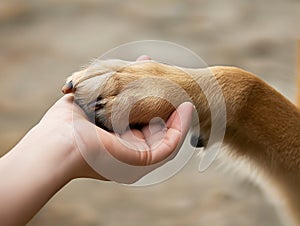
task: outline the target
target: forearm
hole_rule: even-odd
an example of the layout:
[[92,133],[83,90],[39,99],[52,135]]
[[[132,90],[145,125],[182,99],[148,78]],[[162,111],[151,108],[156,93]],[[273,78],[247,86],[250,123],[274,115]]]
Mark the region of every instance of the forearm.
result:
[[61,139],[54,135],[45,139],[45,135],[37,126],[32,129],[11,151],[0,159],[0,176],[1,180],[0,191],[0,219],[1,225],[25,225],[55,193],[71,180],[72,176],[71,167],[74,161],[73,152],[71,150],[67,152],[59,149],[57,139]]
[[[56,102],[53,107],[49,109],[38,125],[33,128],[12,150],[0,159],[0,225],[23,225],[27,223],[54,194],[72,179],[82,177],[103,180],[107,180],[99,174],[86,162],[81,153],[89,153],[88,158],[94,158],[94,156],[103,155],[108,152],[115,156],[119,161],[132,163],[134,165],[143,165],[147,163],[150,165],[165,160],[166,156],[169,156],[183,140],[188,130],[190,124],[193,108],[191,104],[187,103],[179,106],[177,111],[172,114],[167,123],[168,127],[167,131],[162,128],[153,134],[145,132],[150,128],[146,126],[143,130],[139,131],[135,130],[135,135],[142,137],[140,144],[147,148],[148,154],[144,155],[123,145],[119,140],[120,138],[97,127],[87,120],[85,115],[77,105],[73,105],[73,100],[72,96],[65,96]],[[141,172],[139,171],[131,175],[130,181],[135,181],[139,179],[149,171]],[[163,144],[153,149],[152,145],[162,141]],[[164,138],[156,135],[164,131]],[[80,152],[77,143],[82,148]],[[152,161],[148,162],[149,156]]]

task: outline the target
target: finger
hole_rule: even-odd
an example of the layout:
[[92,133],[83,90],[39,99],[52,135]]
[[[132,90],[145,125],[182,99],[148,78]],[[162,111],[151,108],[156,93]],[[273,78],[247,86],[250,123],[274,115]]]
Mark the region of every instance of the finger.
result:
[[129,142],[113,134],[109,133],[108,132],[97,127],[96,129],[98,130],[98,135],[103,144],[103,146],[107,152],[108,152],[114,157],[120,161],[124,163],[126,163],[130,165],[135,165],[137,166],[146,165],[145,159],[147,159],[147,156],[143,156],[149,154],[150,150],[149,146],[145,145],[135,145],[134,142]]
[[148,138],[154,134],[158,132],[164,131],[163,130],[165,127],[166,129],[166,124],[163,119],[159,118],[160,117],[156,117],[152,119],[151,119],[148,125],[143,127],[142,129],[142,133],[143,133],[145,138],[147,139]]
[[144,135],[140,130],[136,129],[132,129],[127,131],[121,135],[121,138],[126,140],[129,141],[144,141]]
[[71,94],[66,94],[68,95],[64,95],[59,99],[57,100],[53,106],[60,107],[65,107],[65,104],[72,104],[74,99],[74,96]]
[[192,114],[193,109],[193,105],[189,103],[184,103],[178,107],[178,108],[172,115],[171,120],[168,121],[169,127],[160,145],[156,149],[152,150],[147,146],[142,150],[138,150],[134,148],[127,142],[103,130],[99,129],[99,135],[107,151],[120,161],[132,165],[149,165],[157,163],[163,160],[169,156],[182,142],[187,132],[190,125]]
[[180,147],[189,129],[191,122],[192,117],[192,113],[194,108],[192,104],[188,102],[185,102],[178,107],[172,114],[170,118],[167,122],[168,129],[164,136],[163,141],[156,147],[154,147],[150,150],[152,151],[150,156],[151,158],[150,164],[154,164],[163,160],[169,156],[169,155]]
[[[166,126],[168,128],[172,128],[178,130],[184,129],[184,133],[186,128],[186,123],[190,123],[191,117],[191,115],[194,109],[194,106],[189,102],[185,102],[183,103],[177,107],[176,111],[174,111],[167,121]],[[178,116],[179,114],[179,118]],[[189,121],[186,121],[187,120]]]
[[138,61],[151,60],[151,57],[150,57],[146,55],[142,55],[140,56],[135,60]]
[[158,131],[150,136],[146,138],[146,141],[149,146],[151,150],[155,150],[164,140],[164,139],[167,129],[160,129],[162,130]]
[[128,146],[133,147],[134,150],[145,150],[149,148],[148,145],[145,140],[144,137],[143,133],[140,130],[136,129],[132,129],[127,131],[121,135],[122,140],[126,141],[126,143]]
[[[63,110],[63,112],[67,112],[67,114],[64,115],[64,117],[68,117],[69,115],[68,113],[71,113],[72,108],[73,104],[73,96],[71,95],[64,95],[54,103],[52,107],[50,107],[48,111],[46,113],[41,120],[42,121],[43,121],[49,116],[53,118],[60,117],[61,117],[61,110]],[[67,111],[69,110],[70,112]]]

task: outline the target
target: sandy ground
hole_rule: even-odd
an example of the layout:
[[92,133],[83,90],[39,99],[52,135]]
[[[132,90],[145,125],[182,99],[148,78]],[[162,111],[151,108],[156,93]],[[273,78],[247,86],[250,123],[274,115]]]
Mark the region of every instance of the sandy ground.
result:
[[[0,155],[8,151],[42,116],[49,107],[61,96],[60,89],[66,77],[93,58],[116,46],[127,42],[145,39],[165,40],[178,43],[191,49],[204,59],[208,65],[234,65],[248,70],[258,75],[293,101],[295,94],[295,78],[296,40],[299,36],[300,2],[295,0],[280,1],[276,0],[238,2],[233,0],[227,1],[173,1],[169,0],[151,1],[75,1],[64,0],[58,1],[7,1],[0,1],[0,140],[1,146]],[[168,181],[159,185],[142,188],[133,188],[111,183],[105,183],[89,180],[81,180],[73,181],[56,195],[28,225],[101,225],[105,226],[126,225],[130,226],[149,225],[201,225],[228,226],[281,225],[274,208],[256,186],[245,180],[239,180],[216,167],[212,167],[204,173],[197,173],[198,158],[194,158],[184,170]]]

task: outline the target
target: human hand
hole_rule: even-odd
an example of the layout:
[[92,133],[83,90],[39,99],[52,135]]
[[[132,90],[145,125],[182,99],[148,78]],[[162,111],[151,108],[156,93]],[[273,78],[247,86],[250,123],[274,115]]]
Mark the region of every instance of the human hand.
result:
[[[96,126],[88,120],[81,108],[73,102],[73,95],[65,95],[48,111],[39,124],[40,127],[52,134],[60,134],[58,144],[60,151],[74,152],[74,163],[71,167],[71,178],[83,177],[94,178],[105,180],[105,175],[99,175],[103,169],[102,165],[98,167],[94,164],[99,156],[106,159],[105,165],[112,168],[114,159],[130,166],[147,166],[151,165],[151,167],[140,167],[139,170],[132,170],[124,176],[124,170],[119,171],[120,177],[106,179],[114,179],[124,183],[132,183],[159,166],[164,163],[166,158],[172,154],[174,155],[182,143],[189,128],[190,124],[193,107],[191,103],[184,103],[178,107],[176,111],[171,116],[166,123],[165,128],[161,127],[161,124],[154,124],[146,126],[140,130],[135,129],[127,131],[120,136],[106,131]],[[114,170],[112,169],[104,170],[106,172]],[[101,158],[100,163],[104,164]],[[113,158],[107,158],[112,155]]]

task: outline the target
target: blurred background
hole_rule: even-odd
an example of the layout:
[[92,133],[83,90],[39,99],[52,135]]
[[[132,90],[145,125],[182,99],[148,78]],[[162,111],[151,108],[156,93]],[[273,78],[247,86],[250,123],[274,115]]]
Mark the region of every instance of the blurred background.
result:
[[[156,39],[174,42],[191,49],[204,59],[208,65],[235,65],[255,73],[293,101],[295,96],[296,64],[296,40],[299,36],[300,0],[292,0],[215,1],[207,0],[196,1],[164,0],[139,1],[71,0],[29,0],[25,1],[1,0],[0,6],[0,155],[6,153],[32,126],[36,124],[51,105],[62,95],[60,91],[66,77],[87,63],[91,58],[99,56],[108,50],[123,43],[146,39]],[[150,187],[136,188],[90,180],[77,180],[70,183],[51,200],[28,225],[94,225],[113,226],[120,225],[137,226],[170,225],[174,226],[195,225],[234,226],[281,225],[275,209],[260,190],[249,181],[237,179],[235,175],[231,176],[221,168],[213,166],[203,173],[196,171],[199,160],[195,157],[187,167],[167,182]]]

